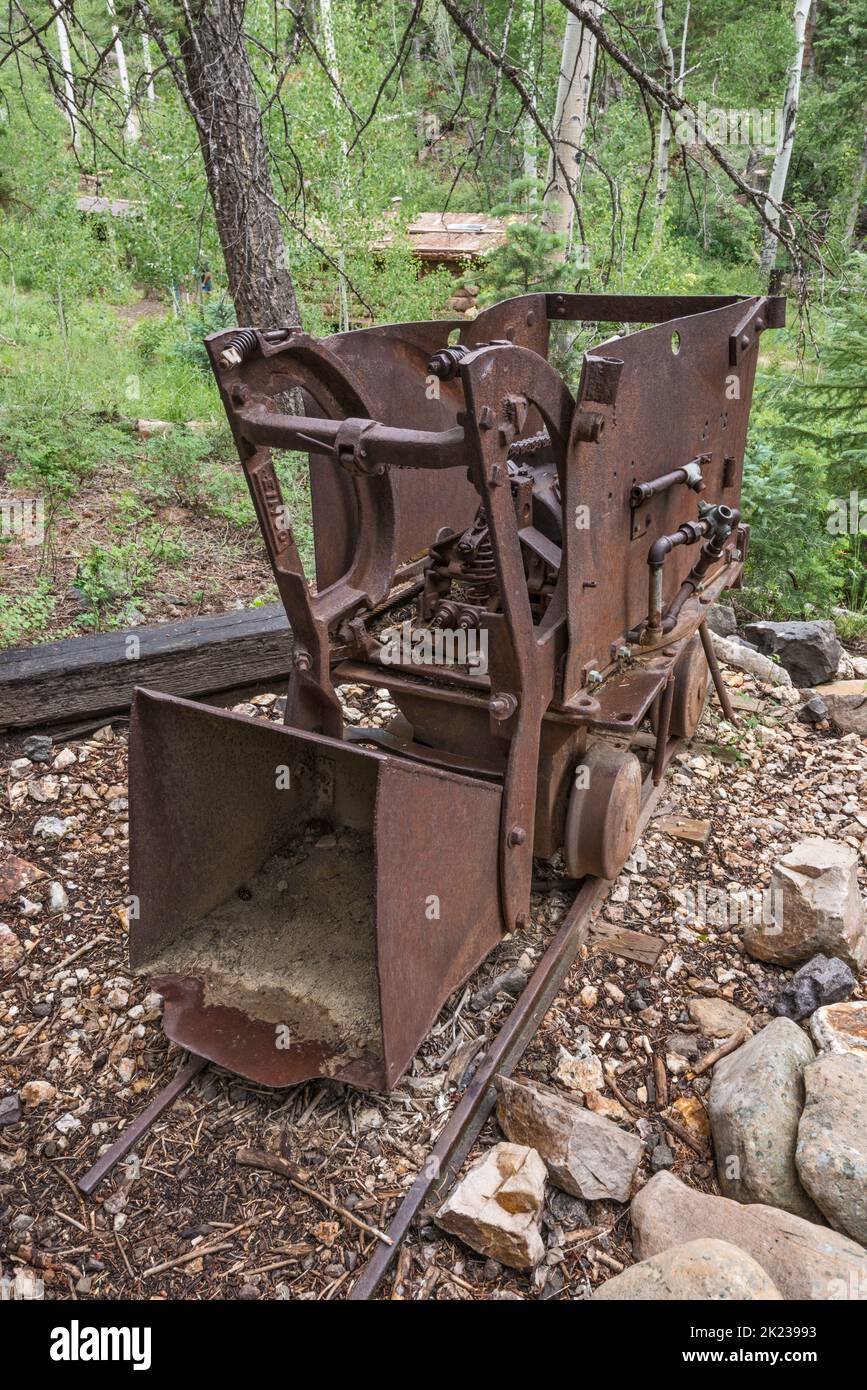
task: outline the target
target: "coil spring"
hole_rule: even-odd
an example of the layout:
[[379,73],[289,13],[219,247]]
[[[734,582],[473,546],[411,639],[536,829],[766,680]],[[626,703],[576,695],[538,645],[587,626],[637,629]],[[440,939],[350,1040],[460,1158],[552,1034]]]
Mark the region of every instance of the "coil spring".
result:
[[243,329],[236,334],[232,340],[231,346],[239,355],[241,362],[245,361],[252,353],[256,349],[258,342],[256,333],[250,329]]
[[461,561],[462,575],[467,591],[468,602],[482,602],[489,597],[496,582],[496,568],[493,549],[485,509],[480,507],[471,531],[479,537],[474,546],[467,537],[459,545],[458,550],[462,557]]

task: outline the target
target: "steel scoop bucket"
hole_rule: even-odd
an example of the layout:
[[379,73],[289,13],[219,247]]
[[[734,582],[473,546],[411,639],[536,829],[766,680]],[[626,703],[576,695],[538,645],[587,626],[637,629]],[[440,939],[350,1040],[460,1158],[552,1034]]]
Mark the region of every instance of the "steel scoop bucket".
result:
[[502,935],[496,872],[501,790],[497,784],[155,692],[137,690],[133,706],[130,752],[131,876],[130,955],[133,968],[150,977],[165,999],[164,1031],[176,1042],[253,1080],[280,1087],[318,1076],[334,1077],[366,1089],[387,1090],[397,1082],[447,997],[474,969]]

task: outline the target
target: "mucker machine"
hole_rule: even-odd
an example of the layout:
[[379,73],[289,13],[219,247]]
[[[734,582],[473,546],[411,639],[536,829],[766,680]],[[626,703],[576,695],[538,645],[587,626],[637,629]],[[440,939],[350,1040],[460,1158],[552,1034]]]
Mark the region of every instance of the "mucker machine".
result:
[[[760,335],[785,321],[782,299],[536,294],[502,302],[474,319],[374,327],[318,340],[297,331],[244,329],[215,334],[207,345],[293,635],[292,670],[284,726],[150,691],[137,690],[131,732],[132,889],[141,905],[130,934],[132,966],[152,977],[165,997],[165,1031],[177,1042],[254,1080],[277,1087],[324,1075],[370,1089],[389,1089],[399,1079],[448,995],[468,977],[503,935],[528,925],[533,861],[562,855],[568,876],[615,877],[633,847],[644,768],[633,746],[644,720],[656,734],[651,776],[661,778],[672,740],[695,732],[712,674],[724,709],[729,710],[704,623],[707,606],[741,579],[749,532],[739,513],[743,455]],[[305,578],[273,464],[274,449],[308,453],[315,543],[315,588]],[[548,359],[550,323],[564,321],[649,325],[586,352],[576,399]],[[334,685],[347,682],[387,689],[399,712],[386,728],[347,727]]]

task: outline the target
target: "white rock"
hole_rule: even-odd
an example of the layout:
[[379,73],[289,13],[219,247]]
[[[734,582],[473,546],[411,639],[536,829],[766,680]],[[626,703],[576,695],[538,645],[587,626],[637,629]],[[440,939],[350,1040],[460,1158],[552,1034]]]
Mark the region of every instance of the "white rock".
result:
[[50,884],[49,891],[49,908],[52,913],[63,913],[68,909],[69,901],[66,891],[62,884],[58,881],[54,881]]
[[532,1148],[500,1142],[478,1160],[453,1190],[434,1219],[441,1228],[460,1238],[473,1249],[511,1268],[528,1269],[538,1265],[545,1253],[540,1227],[545,1188],[546,1170],[541,1158]]
[[573,1055],[561,1046],[558,1063],[554,1073],[555,1078],[568,1089],[578,1091],[599,1091],[604,1085],[604,1075],[601,1062],[591,1051],[582,1056]]

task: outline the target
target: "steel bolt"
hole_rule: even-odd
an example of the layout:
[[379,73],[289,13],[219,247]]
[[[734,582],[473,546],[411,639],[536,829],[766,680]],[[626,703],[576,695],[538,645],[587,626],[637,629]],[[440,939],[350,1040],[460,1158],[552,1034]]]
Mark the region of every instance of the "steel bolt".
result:
[[508,847],[517,847],[523,845],[526,840],[526,830],[520,826],[513,826],[508,833],[507,840]]
[[498,721],[506,720],[514,714],[517,708],[517,701],[514,695],[507,693],[499,693],[492,696],[489,702],[489,711],[492,717]]
[[292,660],[294,668],[298,671],[304,672],[310,670],[312,666],[312,659],[310,653],[302,648],[298,648],[293,654]]

